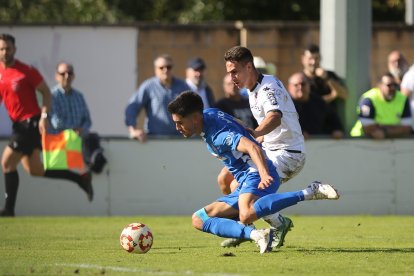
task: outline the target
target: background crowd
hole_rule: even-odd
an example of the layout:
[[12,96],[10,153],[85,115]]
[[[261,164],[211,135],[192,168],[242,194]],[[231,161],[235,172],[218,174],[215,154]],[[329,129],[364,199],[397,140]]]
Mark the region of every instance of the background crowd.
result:
[[[409,71],[409,63],[400,51],[394,50],[389,53],[387,61],[388,70],[378,77],[378,82],[370,89],[368,94],[361,91],[362,95],[359,104],[355,107],[358,118],[353,129],[348,134],[344,128],[344,123],[341,118],[339,106],[344,104],[349,93],[343,81],[335,72],[324,69],[320,64],[321,56],[318,45],[310,44],[305,47],[300,58],[303,68],[301,72],[293,72],[285,85],[294,102],[305,139],[313,137],[330,137],[334,139],[340,139],[346,137],[365,137],[377,139],[404,137],[412,133],[413,128],[412,111],[410,106],[414,106],[411,95],[414,88],[414,66]],[[207,66],[202,57],[195,57],[189,60],[186,72],[186,79],[181,80],[173,74],[173,57],[166,55],[160,55],[154,61],[155,77],[144,81],[130,99],[125,114],[125,122],[129,130],[130,137],[142,142],[146,142],[146,135],[177,135],[173,123],[166,113],[166,107],[170,100],[182,91],[189,89],[197,93],[202,97],[205,108],[216,107],[230,114],[243,121],[249,127],[256,126],[250,110],[246,91],[235,86],[229,76],[223,76],[222,98],[215,100],[213,91],[206,82],[206,74]],[[260,72],[269,74],[269,69],[260,57],[255,57],[255,66]],[[144,109],[147,114],[143,126],[138,127],[137,116]],[[153,92],[149,92],[147,88],[149,81],[154,83]]]

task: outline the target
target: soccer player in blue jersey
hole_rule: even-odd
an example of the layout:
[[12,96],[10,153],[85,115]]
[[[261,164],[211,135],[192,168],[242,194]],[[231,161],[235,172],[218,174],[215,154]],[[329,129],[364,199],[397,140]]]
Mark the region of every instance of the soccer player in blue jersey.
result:
[[203,109],[203,103],[201,97],[192,91],[186,91],[181,94],[168,105],[168,110],[171,114],[177,130],[185,137],[190,137],[198,134],[206,143],[208,149],[212,155],[220,159],[240,184],[231,194],[224,196],[195,212],[192,217],[192,224],[196,229],[222,237],[245,239],[255,241],[260,249],[260,253],[270,252],[273,236],[275,229],[256,229],[247,225],[264,216],[275,213],[282,209],[296,204],[300,201],[318,199],[339,199],[339,194],[331,185],[314,182],[302,191],[279,193],[275,193],[280,186],[280,178],[272,162],[267,158],[258,142],[250,135],[248,131],[231,116],[215,108]]

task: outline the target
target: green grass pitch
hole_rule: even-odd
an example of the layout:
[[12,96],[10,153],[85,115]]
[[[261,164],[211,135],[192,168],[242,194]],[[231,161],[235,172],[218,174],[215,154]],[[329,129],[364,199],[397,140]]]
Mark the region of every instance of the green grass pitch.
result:
[[[191,225],[191,216],[139,216],[135,217],[21,217],[0,219],[0,275],[224,275],[368,275],[414,275],[414,216],[291,216],[295,226],[286,237],[285,244],[280,250],[260,255],[254,243],[247,242],[236,248],[229,249],[220,247],[221,238],[195,230]],[[154,236],[154,243],[151,250],[146,254],[130,254],[120,248],[119,236],[124,226],[132,222],[142,222],[150,227]],[[255,225],[260,228],[267,225],[261,221]]]

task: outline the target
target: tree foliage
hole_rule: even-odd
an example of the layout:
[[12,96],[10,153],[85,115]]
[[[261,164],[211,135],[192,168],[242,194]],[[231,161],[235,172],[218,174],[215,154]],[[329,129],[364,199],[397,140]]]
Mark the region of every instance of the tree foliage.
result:
[[[0,21],[4,23],[67,23],[71,24],[86,23],[103,23],[110,24],[114,23],[151,22],[180,23],[232,21],[238,20],[253,21],[318,21],[320,17],[320,0],[207,0],[58,0],[0,0]],[[404,22],[405,0],[372,0],[373,14],[374,21],[391,21]]]

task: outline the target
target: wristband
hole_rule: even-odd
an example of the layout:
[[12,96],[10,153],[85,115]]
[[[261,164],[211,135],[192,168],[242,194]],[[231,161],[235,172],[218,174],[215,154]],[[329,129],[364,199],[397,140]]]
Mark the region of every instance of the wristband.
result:
[[44,119],[48,118],[48,113],[46,112],[42,112],[41,114],[41,118]]

